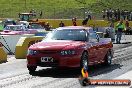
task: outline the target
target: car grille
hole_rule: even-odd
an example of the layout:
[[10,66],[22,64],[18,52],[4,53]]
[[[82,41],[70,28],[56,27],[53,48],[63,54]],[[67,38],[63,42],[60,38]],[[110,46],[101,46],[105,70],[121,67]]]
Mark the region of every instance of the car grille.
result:
[[58,51],[53,51],[49,50],[51,51],[47,50],[42,50],[40,51],[39,52],[39,53],[46,54],[54,54],[60,52]]

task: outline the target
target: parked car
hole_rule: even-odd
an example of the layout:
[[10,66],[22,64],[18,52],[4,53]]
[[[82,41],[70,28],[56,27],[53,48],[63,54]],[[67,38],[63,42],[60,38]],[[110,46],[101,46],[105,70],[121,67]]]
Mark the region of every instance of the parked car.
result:
[[47,32],[43,26],[42,28],[42,25],[38,23],[30,23],[29,28],[28,30],[32,31],[36,30],[37,32],[36,31],[35,36],[47,36],[45,35],[49,32],[48,31]]
[[4,28],[3,32],[0,32],[1,35],[15,35],[28,34],[33,34],[37,32],[38,31],[32,31],[28,30],[26,26],[24,25],[8,25]]
[[111,27],[105,27],[105,37],[107,38],[111,38],[112,42],[116,41],[115,40],[115,29]]
[[111,62],[113,55],[113,46],[111,40],[108,38],[106,38],[100,39],[96,32],[94,32],[90,33],[88,29],[85,27],[72,26],[70,27],[62,27],[58,28],[47,34],[46,38],[44,38],[41,42],[31,45],[28,50],[27,57],[27,67],[30,73],[35,72],[37,66],[52,67],[82,67],[86,66],[91,65],[102,63],[109,65],[111,64]]
[[21,25],[25,25],[27,28],[29,26],[29,22],[25,21],[20,21],[16,24]]
[[98,35],[102,38],[111,38],[111,41],[114,42],[115,40],[115,29],[111,27],[98,27],[93,30],[95,30],[97,34],[100,34]]
[[7,25],[16,25],[16,21],[12,19],[8,18],[4,20],[3,19],[2,24],[4,25],[4,29]]
[[40,24],[33,23],[29,25],[29,30],[37,30],[37,32],[42,32],[46,31],[45,28],[40,25]]

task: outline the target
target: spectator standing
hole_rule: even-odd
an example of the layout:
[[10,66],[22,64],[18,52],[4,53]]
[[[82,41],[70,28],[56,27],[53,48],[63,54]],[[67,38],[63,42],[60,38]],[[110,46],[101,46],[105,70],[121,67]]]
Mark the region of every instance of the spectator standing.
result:
[[43,23],[41,24],[44,29],[46,24],[45,22],[41,22]]
[[40,14],[40,18],[42,18],[43,13],[41,9]]
[[127,18],[127,15],[128,11],[126,10],[124,10],[124,20],[128,19]]
[[130,20],[130,11],[127,10],[126,14],[128,14],[126,16],[127,20]]
[[91,20],[92,16],[91,17],[92,12],[90,11],[87,12],[88,20]]
[[46,31],[50,31],[51,26],[50,26],[49,22],[46,22],[45,29]]
[[118,19],[117,14],[117,10],[114,10],[114,15],[116,21]]
[[120,18],[120,10],[118,8],[117,13],[117,19],[119,22]]
[[111,7],[109,10],[109,16],[111,20],[113,13]]
[[76,22],[73,22],[73,26],[77,26]]
[[116,19],[114,17],[110,19],[110,24],[108,28],[106,30],[107,37],[111,38],[112,42],[115,42],[115,33],[114,24]]
[[33,8],[30,12],[34,15],[32,16],[36,16],[36,12]]
[[115,18],[114,17],[110,19],[110,27],[114,28]]
[[59,23],[59,27],[64,27],[65,25],[62,21]]
[[108,9],[106,11],[108,21],[109,19],[110,14]]
[[89,20],[87,16],[83,21],[82,23],[83,27],[85,25],[87,25],[88,20]]
[[129,23],[129,21],[127,19],[125,24],[126,28],[126,32],[124,33],[128,34],[131,34]]
[[117,34],[116,32],[117,35],[116,40],[117,45],[118,44],[122,43],[120,42],[121,40],[122,34],[125,29],[125,25],[123,24],[123,20],[122,20],[117,24],[115,29],[117,30]]
[[77,18],[72,18],[72,22],[73,26],[77,26],[76,19]]
[[125,10],[122,10],[121,12],[121,16],[124,21],[126,18],[125,14]]
[[31,8],[30,13],[32,13],[32,9]]
[[132,11],[130,11],[130,21],[132,21]]
[[107,38],[111,38],[111,41],[114,42],[115,42],[115,32],[114,28],[110,26],[111,27],[106,28],[106,33],[105,37]]
[[106,11],[105,8],[102,12],[102,16],[104,20],[106,16]]

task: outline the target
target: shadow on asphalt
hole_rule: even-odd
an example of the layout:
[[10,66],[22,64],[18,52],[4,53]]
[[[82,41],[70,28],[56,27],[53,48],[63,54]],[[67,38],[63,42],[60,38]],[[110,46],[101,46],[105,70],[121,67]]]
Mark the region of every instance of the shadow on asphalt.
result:
[[132,42],[123,42],[121,43],[112,43],[115,44],[130,44]]
[[[67,68],[63,69],[51,68],[46,68],[48,69],[44,69],[34,72],[36,73],[34,73],[30,75],[42,77],[46,77],[61,78],[78,78],[80,76],[81,72],[82,71],[78,68]],[[97,76],[102,74],[106,74],[110,72],[111,72],[116,69],[120,69],[122,66],[119,64],[113,64],[110,66],[105,66],[101,65],[91,66],[89,68],[89,75],[90,77]]]
[[9,61],[1,61],[0,64],[8,62]]
[[90,70],[89,73],[90,78],[91,77],[100,75],[109,73],[116,69],[122,69],[120,68],[124,65],[116,64],[111,64],[113,65],[107,66],[99,65],[93,66],[88,70]]

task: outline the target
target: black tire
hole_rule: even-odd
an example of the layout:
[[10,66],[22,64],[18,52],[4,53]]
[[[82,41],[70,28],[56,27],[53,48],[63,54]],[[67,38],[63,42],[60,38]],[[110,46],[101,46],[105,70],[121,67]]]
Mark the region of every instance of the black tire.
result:
[[110,51],[108,51],[105,57],[105,60],[104,65],[108,65],[107,66],[111,65],[112,61],[112,55]]
[[35,73],[35,71],[37,67],[35,66],[29,66],[27,67],[29,71],[29,74],[31,74]]
[[[88,68],[88,53],[87,52],[83,52],[82,56],[81,57],[80,67],[82,69],[84,66],[87,66],[87,68]],[[88,70],[88,69],[87,70]]]

